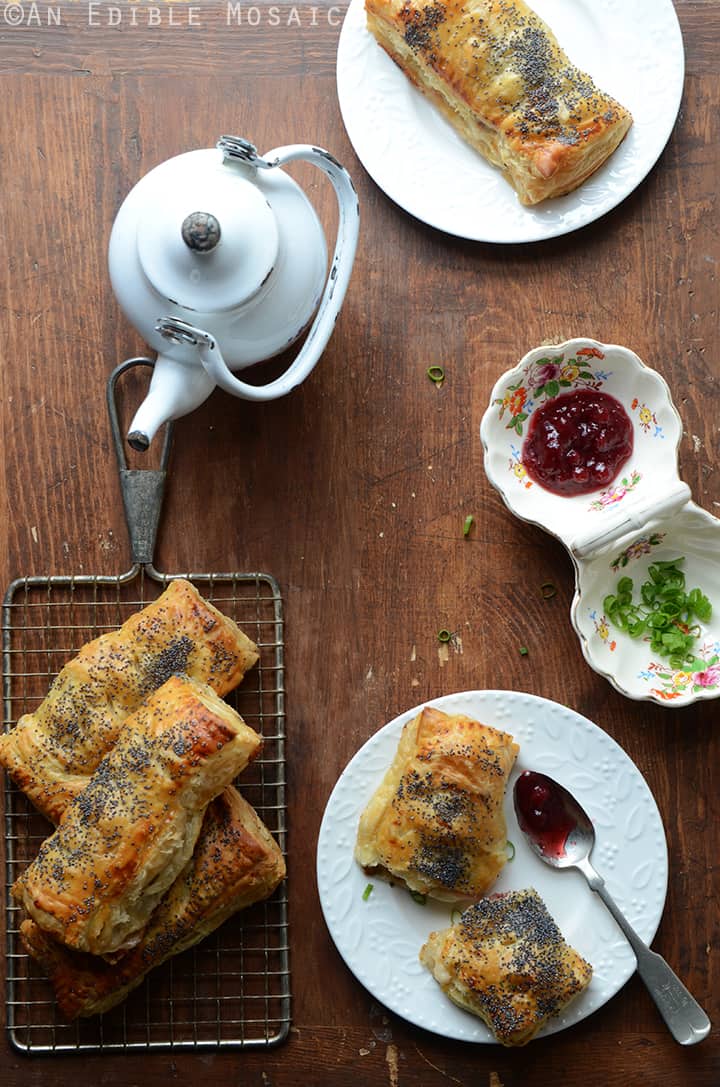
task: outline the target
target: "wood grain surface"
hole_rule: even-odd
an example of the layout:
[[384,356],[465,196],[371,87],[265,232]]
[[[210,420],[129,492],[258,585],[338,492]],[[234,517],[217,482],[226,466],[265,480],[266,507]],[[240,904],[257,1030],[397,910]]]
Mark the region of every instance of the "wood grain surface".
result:
[[[328,148],[351,170],[361,198],[361,239],[350,291],[330,345],[309,380],[284,400],[257,406],[215,392],[204,406],[178,422],[156,562],[161,570],[265,570],[281,583],[286,617],[290,918],[293,1024],[287,1044],[264,1052],[25,1058],[0,1039],[0,1078],[6,1087],[151,1083],[399,1087],[548,1087],[554,1085],[709,1087],[720,1082],[720,875],[720,728],[716,701],[677,711],[624,699],[586,665],[569,620],[574,570],[565,550],[541,530],[513,519],[484,476],[478,426],[496,377],[533,346],[581,334],[628,345],[667,379],[684,422],[679,467],[697,502],[713,513],[720,509],[718,305],[720,135],[719,0],[676,0],[688,64],[681,113],[667,148],[645,182],[615,211],[577,233],[544,243],[501,247],[463,242],[427,228],[395,207],[363,172],[343,128],[335,94],[334,61],[340,18],[300,4],[301,25],[227,27],[224,4],[202,3],[202,26],[89,26],[85,6],[65,0],[63,26],[7,25],[0,5],[1,140],[0,232],[6,256],[0,272],[3,530],[0,534],[0,571],[4,583],[21,574],[121,573],[131,563],[104,400],[106,378],[118,361],[146,350],[114,302],[105,265],[109,231],[123,195],[150,167],[183,150],[212,145],[222,132],[243,133],[261,148],[308,140]],[[344,966],[324,926],[315,885],[315,850],[322,811],[339,773],[367,738],[400,710],[441,694],[473,688],[510,688],[556,699],[592,719],[620,743],[645,775],[663,816],[671,861],[667,903],[654,947],[673,965],[717,1025],[705,1043],[684,1050],[673,1042],[636,976],[605,1007],[574,1028],[516,1051],[451,1042],[414,1028],[380,1007]],[[334,227],[333,194],[319,174],[297,171],[331,233]],[[437,644],[441,627],[462,635],[448,653]],[[444,366],[447,380],[438,388],[425,375],[432,363]],[[548,601],[539,590],[547,580],[559,591]],[[468,537],[462,535],[466,515],[476,520]]]

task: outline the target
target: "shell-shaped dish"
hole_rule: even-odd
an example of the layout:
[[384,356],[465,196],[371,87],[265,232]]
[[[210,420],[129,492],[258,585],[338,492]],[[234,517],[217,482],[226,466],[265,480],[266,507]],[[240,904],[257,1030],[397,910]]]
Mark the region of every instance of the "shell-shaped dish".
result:
[[[485,471],[513,514],[550,532],[566,546],[575,567],[576,589],[570,616],[588,663],[624,696],[677,706],[720,694],[720,521],[690,501],[690,488],[678,478],[678,450],[683,427],[665,380],[628,348],[579,337],[557,345],[536,347],[496,382],[481,424]],[[544,402],[576,389],[603,390],[622,404],[633,426],[633,452],[609,487],[589,494],[570,497],[555,495],[530,479],[522,463],[522,448],[532,413]],[[687,589],[700,587],[714,606],[713,617],[702,626],[691,663],[683,670],[672,668],[665,659],[652,657],[648,639],[635,639],[613,627],[604,611],[604,598],[615,592],[620,576],[633,577],[637,595],[652,562],[683,557]]]
[[[718,697],[720,691],[720,521],[690,501],[678,514],[668,519],[654,520],[640,530],[625,536],[615,547],[576,563],[576,591],[571,610],[572,623],[580,639],[584,656],[593,669],[607,678],[622,693],[634,699],[652,699],[667,705],[682,706],[698,700]],[[648,578],[649,565],[658,562],[684,557],[682,568],[685,574],[687,592],[698,586],[714,605],[711,619],[703,625],[693,651],[694,662],[679,668],[672,667],[667,660],[650,652],[649,638],[634,639],[610,624],[603,603],[607,595],[615,592],[620,577],[632,578],[635,598],[639,598],[640,587]]]
[[[505,373],[495,385],[481,425],[486,474],[512,512],[554,534],[576,555],[586,554],[629,529],[642,526],[650,517],[663,512],[669,506],[676,509],[690,498],[689,488],[678,480],[677,451],[683,426],[664,379],[627,348],[583,338],[531,350],[515,368]],[[604,490],[572,497],[556,495],[530,480],[522,462],[522,447],[533,412],[546,401],[576,389],[600,390],[616,398],[623,406],[633,425],[633,453],[613,482]]]

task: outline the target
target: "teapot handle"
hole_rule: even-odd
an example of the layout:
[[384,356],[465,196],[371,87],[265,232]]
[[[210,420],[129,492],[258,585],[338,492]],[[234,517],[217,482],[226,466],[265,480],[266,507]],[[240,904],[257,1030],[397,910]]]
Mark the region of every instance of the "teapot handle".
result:
[[359,206],[356,192],[348,172],[328,151],[308,145],[289,145],[272,150],[264,158],[254,157],[249,163],[259,168],[271,169],[296,160],[308,161],[324,172],[333,184],[338,205],[339,217],[336,243],[329,274],[319,306],[302,348],[286,372],[265,386],[256,386],[241,381],[229,370],[213,337],[196,329],[196,342],[203,367],[217,385],[231,394],[251,401],[268,401],[287,394],[308,376],[325,348],[333,329],[349,283],[357,244],[359,228]]

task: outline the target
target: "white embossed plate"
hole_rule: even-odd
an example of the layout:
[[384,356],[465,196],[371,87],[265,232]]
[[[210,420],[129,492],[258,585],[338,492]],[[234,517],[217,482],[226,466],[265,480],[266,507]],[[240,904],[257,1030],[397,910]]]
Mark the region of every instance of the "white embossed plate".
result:
[[[665,901],[668,865],[664,828],[653,796],[636,766],[613,739],[592,722],[560,704],[521,692],[477,691],[446,695],[429,703],[449,713],[465,713],[512,734],[521,748],[506,796],[507,835],[515,847],[515,857],[506,866],[493,891],[536,887],[566,938],[594,967],[590,987],[559,1017],[548,1024],[540,1034],[552,1034],[587,1017],[615,995],[636,969],[634,955],[611,917],[578,872],[551,869],[529,850],[517,825],[512,806],[512,786],[520,771],[531,768],[549,774],[573,792],[594,820],[597,838],[593,858],[613,897],[641,937],[649,943],[657,931]],[[392,761],[403,725],[420,711],[420,706],[407,711],[379,730],[355,755],[336,784],[325,810],[318,841],[317,872],[319,895],[327,926],[341,956],[360,982],[386,1007],[415,1024],[455,1040],[492,1043],[490,1031],[475,1017],[452,1004],[417,958],[429,931],[450,925],[451,905],[430,902],[419,906],[405,889],[368,878],[352,857],[359,816]],[[374,886],[367,900],[362,897],[369,882]]]
[[339,41],[337,64],[337,86],[342,117],[356,153],[371,177],[393,201],[425,223],[466,239],[500,243],[530,242],[566,234],[597,219],[624,200],[646,176],[662,152],[677,118],[683,88],[684,56],[681,32],[671,0],[531,0],[531,5],[550,26],[570,58],[631,111],[635,124],[609,161],[574,193],[526,209],[503,177],[464,141],[386,54],[365,27],[364,0],[351,0]]

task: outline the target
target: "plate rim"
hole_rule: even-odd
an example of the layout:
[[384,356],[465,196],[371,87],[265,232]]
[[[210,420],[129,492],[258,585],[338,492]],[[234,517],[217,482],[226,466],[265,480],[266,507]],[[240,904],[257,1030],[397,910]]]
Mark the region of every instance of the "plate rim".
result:
[[[324,840],[328,830],[328,813],[332,805],[342,793],[343,780],[379,738],[395,729],[399,732],[405,723],[427,706],[433,706],[441,709],[457,700],[495,699],[515,701],[548,712],[566,714],[579,719],[594,732],[599,733],[620,758],[630,765],[643,786],[658,836],[657,844],[660,848],[661,888],[657,903],[657,918],[653,916],[650,926],[641,936],[650,947],[660,926],[666,905],[669,876],[669,855],[663,819],[654,796],[645,776],[625,749],[604,729],[575,709],[555,700],[524,691],[494,688],[455,691],[424,700],[412,708],[402,711],[375,730],[352,755],[337,778],[326,802],[317,839],[315,873],[318,896],[325,925],[333,945],[353,977],[376,999],[394,1014],[420,1028],[448,1039],[479,1044],[499,1044],[480,1020],[476,1020],[485,1030],[488,1037],[470,1037],[442,1030],[413,1018],[391,1004],[361,978],[336,939],[324,894],[324,881],[322,868]],[[550,1036],[590,1018],[615,996],[635,973],[635,965],[628,970],[620,969],[616,986],[592,1008],[568,1024],[559,1019],[544,1026],[538,1037]],[[361,801],[363,807],[371,795],[370,789]],[[356,862],[351,858],[351,869]]]

